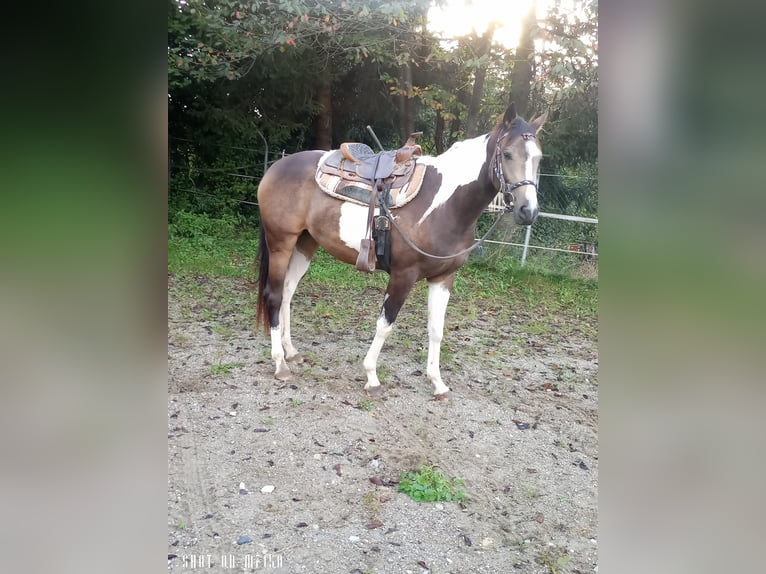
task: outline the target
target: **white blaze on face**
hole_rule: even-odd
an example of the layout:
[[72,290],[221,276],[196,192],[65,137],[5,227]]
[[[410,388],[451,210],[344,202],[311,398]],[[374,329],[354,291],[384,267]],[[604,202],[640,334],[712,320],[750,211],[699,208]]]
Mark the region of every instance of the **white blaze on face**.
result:
[[481,136],[456,143],[444,153],[438,156],[424,156],[418,159],[418,163],[433,166],[442,177],[441,185],[432,202],[418,222],[422,223],[430,213],[448,201],[460,185],[465,185],[476,180],[482,165],[486,161],[487,149],[487,134]]
[[[361,246],[361,241],[365,236],[368,213],[368,208],[347,201],[343,201],[340,209],[339,228],[339,236],[343,243],[354,250],[359,251]],[[379,210],[377,208],[374,213],[377,214]]]
[[[534,140],[525,142],[527,157],[525,164],[525,179],[532,181],[536,181],[537,177],[537,166],[542,153]],[[527,206],[531,212],[538,208],[537,193],[536,188],[530,186],[526,186],[525,191],[525,196],[527,200]]]

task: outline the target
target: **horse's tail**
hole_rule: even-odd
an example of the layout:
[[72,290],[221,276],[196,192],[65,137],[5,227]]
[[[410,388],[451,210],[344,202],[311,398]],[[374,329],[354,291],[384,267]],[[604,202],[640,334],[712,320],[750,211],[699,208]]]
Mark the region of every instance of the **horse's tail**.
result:
[[268,336],[271,325],[266,300],[266,292],[269,275],[269,252],[267,246],[264,226],[261,220],[258,250],[256,261],[259,269],[257,302],[256,307],[256,330],[261,324],[265,332]]

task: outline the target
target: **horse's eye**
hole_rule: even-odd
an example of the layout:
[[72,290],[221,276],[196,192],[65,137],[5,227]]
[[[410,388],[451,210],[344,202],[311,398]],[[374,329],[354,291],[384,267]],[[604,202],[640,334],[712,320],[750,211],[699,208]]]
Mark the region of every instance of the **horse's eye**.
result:
[[506,151],[503,152],[503,157],[507,160],[512,160],[512,155],[510,152]]

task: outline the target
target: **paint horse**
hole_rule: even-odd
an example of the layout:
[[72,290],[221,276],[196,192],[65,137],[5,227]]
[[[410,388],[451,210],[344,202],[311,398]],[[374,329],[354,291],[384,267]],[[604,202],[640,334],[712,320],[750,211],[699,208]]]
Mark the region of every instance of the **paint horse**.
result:
[[[441,155],[414,158],[425,169],[419,193],[405,205],[395,210],[389,279],[373,340],[363,361],[367,381],[364,388],[372,395],[380,394],[377,366],[379,355],[401,308],[417,281],[424,279],[428,282],[428,340],[427,377],[433,384],[435,398],[444,398],[449,391],[440,374],[440,350],[447,307],[456,272],[465,262],[475,241],[476,222],[496,195],[501,192],[518,225],[531,225],[538,215],[536,176],[542,152],[536,136],[547,117],[547,112],[528,121],[517,115],[512,103],[488,134],[456,143]],[[260,182],[257,195],[261,214],[257,322],[263,325],[271,340],[271,355],[276,364],[275,378],[286,381],[290,376],[289,362],[302,360],[291,340],[290,307],[292,298],[319,245],[340,261],[353,264],[357,261],[368,218],[368,207],[332,197],[320,189],[315,179],[319,160],[326,151],[302,151],[280,159],[269,168]]]

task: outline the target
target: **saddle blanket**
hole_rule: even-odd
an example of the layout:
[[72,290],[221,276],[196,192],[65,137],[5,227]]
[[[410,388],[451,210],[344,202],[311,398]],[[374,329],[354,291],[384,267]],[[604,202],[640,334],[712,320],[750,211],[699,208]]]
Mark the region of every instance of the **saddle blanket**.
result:
[[[353,168],[353,164],[344,158],[340,150],[331,150],[322,155],[318,163],[315,178],[317,184],[327,194],[338,199],[355,203],[364,206],[369,206],[372,189],[372,185],[358,176]],[[389,198],[388,207],[393,209],[403,206],[412,200],[419,191],[425,174],[426,166],[417,164],[414,158],[402,164],[396,164],[391,176],[385,180],[392,182]]]

